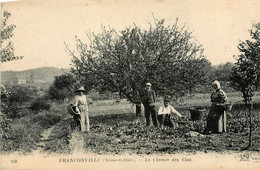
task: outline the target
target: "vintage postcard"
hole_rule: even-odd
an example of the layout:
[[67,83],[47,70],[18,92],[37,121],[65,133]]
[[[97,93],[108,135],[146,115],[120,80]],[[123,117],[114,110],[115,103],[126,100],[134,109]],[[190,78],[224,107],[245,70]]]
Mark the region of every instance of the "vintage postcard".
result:
[[43,169],[225,169],[260,169],[260,163],[260,62],[260,0],[196,0],[190,1],[174,0],[12,0],[10,1],[1,1],[1,108],[0,121],[1,125],[0,168],[4,170]]

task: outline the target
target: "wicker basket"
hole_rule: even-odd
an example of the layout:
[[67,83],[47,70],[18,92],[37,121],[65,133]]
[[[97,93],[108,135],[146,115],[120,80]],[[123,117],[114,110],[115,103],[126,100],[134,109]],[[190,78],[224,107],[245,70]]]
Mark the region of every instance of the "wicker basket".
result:
[[66,109],[68,109],[68,113],[72,115],[78,114],[80,113],[76,112],[75,107],[76,106],[74,106],[70,104],[69,104],[68,108]]
[[206,111],[206,109],[202,107],[193,107],[195,108],[191,108],[189,109],[191,114],[191,120],[195,121],[198,120],[202,120],[203,116]]

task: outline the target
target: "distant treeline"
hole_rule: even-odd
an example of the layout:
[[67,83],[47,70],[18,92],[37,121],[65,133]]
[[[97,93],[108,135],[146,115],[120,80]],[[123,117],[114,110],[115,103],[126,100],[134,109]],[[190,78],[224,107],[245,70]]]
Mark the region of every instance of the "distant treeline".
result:
[[[55,77],[70,72],[70,69],[66,68],[67,69],[61,69],[53,67],[43,67],[41,68],[31,69],[23,71],[5,71],[1,72],[1,83],[6,84],[12,85],[33,84],[33,85],[43,87],[45,90],[52,83]],[[222,87],[225,91],[230,92],[234,91],[234,89],[230,86],[229,79],[231,70],[234,65],[233,63],[227,62],[228,63],[213,66],[211,65],[209,69],[210,70],[207,74],[207,78],[208,80],[206,84],[200,85],[197,87],[195,91],[199,93],[202,93],[211,91],[211,86],[210,82],[215,81],[213,80],[218,80],[222,83]]]

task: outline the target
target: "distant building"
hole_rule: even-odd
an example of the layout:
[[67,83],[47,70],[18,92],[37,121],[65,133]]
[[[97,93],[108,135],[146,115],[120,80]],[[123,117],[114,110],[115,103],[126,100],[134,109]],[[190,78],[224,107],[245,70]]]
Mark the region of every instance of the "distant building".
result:
[[14,85],[18,85],[25,84],[27,83],[27,79],[25,78],[21,78],[15,77],[13,80],[12,84]]
[[18,85],[22,84],[26,84],[27,83],[27,79],[18,79]]

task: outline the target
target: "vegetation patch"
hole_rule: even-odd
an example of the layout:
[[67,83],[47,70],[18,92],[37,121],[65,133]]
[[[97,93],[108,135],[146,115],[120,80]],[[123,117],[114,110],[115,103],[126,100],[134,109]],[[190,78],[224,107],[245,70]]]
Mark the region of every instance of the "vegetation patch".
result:
[[38,112],[44,110],[48,110],[46,111],[50,110],[51,106],[48,101],[47,102],[45,98],[37,98],[37,99],[33,101],[30,107],[30,109],[34,112]]
[[37,143],[39,142],[41,137],[41,133],[47,128],[48,128],[57,123],[61,120],[61,116],[59,115],[48,112],[41,112],[38,114],[29,114],[19,119],[9,120],[9,123],[5,125],[4,129],[3,129],[1,145],[1,151],[8,152],[20,151],[24,153],[28,153],[32,151],[37,149]]
[[45,152],[52,153],[62,154],[66,154],[70,153],[69,142],[71,135],[70,122],[71,124],[72,119],[67,119],[62,121],[52,130],[50,137],[49,135],[49,137],[48,141],[45,142],[45,145],[43,149]]

